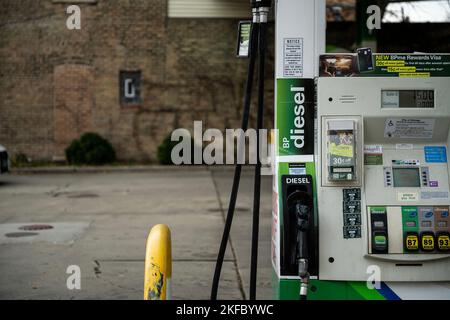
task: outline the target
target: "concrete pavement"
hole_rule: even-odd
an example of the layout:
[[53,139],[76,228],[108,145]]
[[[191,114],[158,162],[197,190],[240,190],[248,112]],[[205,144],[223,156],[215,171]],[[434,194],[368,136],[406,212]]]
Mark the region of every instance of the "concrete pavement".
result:
[[[174,299],[208,299],[218,249],[222,233],[233,174],[232,168],[177,168],[173,170],[169,167],[164,170],[114,170],[104,173],[77,173],[0,175],[0,299],[142,299],[145,245],[145,241],[151,226],[160,223],[168,224],[172,232],[173,260],[172,294]],[[248,295],[253,179],[253,168],[244,170],[231,239],[232,246],[228,249],[223,269],[219,294],[219,299],[243,299]],[[270,282],[271,276],[270,257],[271,177],[263,177],[260,241],[258,299],[267,299],[271,297]],[[78,265],[81,270],[81,290],[69,290],[66,285],[67,276],[66,270],[69,265]],[[34,231],[38,235],[21,237],[18,227],[32,224],[50,224],[54,229]]]

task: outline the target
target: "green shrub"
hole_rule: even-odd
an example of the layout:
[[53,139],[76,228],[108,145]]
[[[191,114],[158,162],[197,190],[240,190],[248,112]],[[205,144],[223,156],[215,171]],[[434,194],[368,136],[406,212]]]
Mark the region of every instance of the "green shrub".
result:
[[171,159],[171,154],[173,147],[179,143],[171,140],[171,135],[168,135],[162,142],[159,146],[157,152],[157,157],[160,164],[165,165],[172,165],[173,163]]
[[29,164],[30,161],[26,155],[27,154],[21,153],[19,153],[15,155],[13,160],[12,161],[13,165],[16,166],[20,166]]
[[[159,146],[157,152],[157,157],[160,164],[165,165],[173,165],[173,163],[171,157],[172,149],[181,141],[172,141],[171,139],[171,135],[168,135],[162,142]],[[194,162],[194,139],[191,138],[191,164],[195,163]]]
[[116,161],[116,154],[114,149],[108,141],[96,133],[85,133],[80,138],[73,141],[65,151],[67,161],[71,164],[82,165],[80,164],[99,165],[110,163]]
[[71,144],[69,146],[65,151],[67,161],[71,164],[80,164],[84,163],[84,158],[81,144],[80,140],[73,140]]

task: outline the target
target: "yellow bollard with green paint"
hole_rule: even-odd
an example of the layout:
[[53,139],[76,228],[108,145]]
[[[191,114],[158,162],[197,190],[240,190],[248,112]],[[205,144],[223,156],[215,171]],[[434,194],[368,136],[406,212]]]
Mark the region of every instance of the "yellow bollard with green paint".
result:
[[144,292],[144,300],[170,300],[170,284],[172,269],[171,244],[171,238],[170,229],[165,225],[160,224],[154,226],[151,230],[147,240],[146,248],[145,269]]

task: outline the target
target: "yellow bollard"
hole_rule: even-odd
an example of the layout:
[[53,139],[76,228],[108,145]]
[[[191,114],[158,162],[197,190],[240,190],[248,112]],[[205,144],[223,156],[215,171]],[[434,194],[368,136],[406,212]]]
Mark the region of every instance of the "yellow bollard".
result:
[[145,269],[144,292],[144,300],[170,300],[170,284],[172,269],[171,244],[171,237],[169,228],[165,225],[160,224],[154,226],[151,230],[147,240],[146,248]]

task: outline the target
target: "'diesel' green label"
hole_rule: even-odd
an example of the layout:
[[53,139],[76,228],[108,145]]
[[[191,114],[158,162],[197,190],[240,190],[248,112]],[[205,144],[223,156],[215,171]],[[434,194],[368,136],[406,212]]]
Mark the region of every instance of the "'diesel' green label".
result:
[[278,155],[314,155],[314,79],[278,79],[277,81],[276,128],[278,131]]

